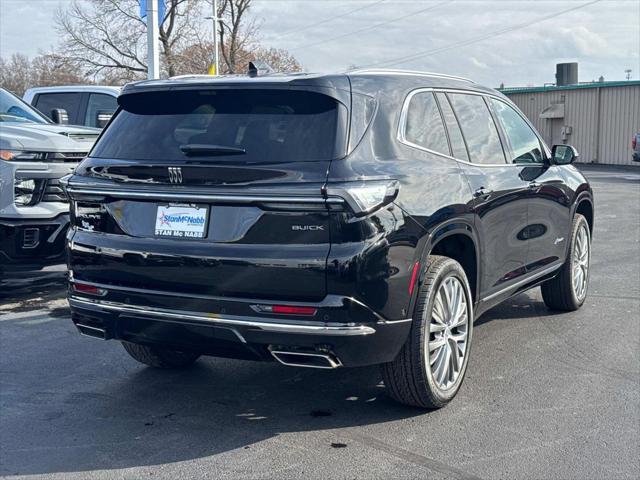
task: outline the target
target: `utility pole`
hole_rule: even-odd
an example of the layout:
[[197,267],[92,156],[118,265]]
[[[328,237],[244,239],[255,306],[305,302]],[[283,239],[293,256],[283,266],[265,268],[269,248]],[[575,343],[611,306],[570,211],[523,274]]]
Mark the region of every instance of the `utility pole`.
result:
[[219,40],[218,33],[219,22],[218,13],[218,0],[212,0],[213,17],[205,17],[213,20],[213,38],[214,52],[213,56],[212,63],[209,69],[209,75],[219,75],[219,51],[218,44]]
[[160,79],[158,39],[159,37],[158,0],[146,0],[147,44],[148,79]]

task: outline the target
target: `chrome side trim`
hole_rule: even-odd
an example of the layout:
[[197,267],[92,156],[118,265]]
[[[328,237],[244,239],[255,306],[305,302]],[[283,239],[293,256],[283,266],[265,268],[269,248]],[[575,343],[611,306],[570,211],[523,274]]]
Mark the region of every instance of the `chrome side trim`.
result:
[[102,196],[109,196],[119,198],[134,198],[168,200],[219,201],[233,203],[266,202],[287,203],[340,204],[344,203],[344,199],[337,197],[329,197],[329,198],[305,196],[250,195],[235,195],[191,193],[187,192],[182,193],[162,192],[151,192],[103,189],[94,189],[67,187],[68,194],[78,194]]
[[172,320],[188,320],[205,322],[225,326],[238,326],[254,328],[264,331],[286,333],[322,335],[349,336],[369,335],[377,332],[374,328],[363,325],[339,324],[313,324],[309,322],[292,321],[286,322],[250,317],[224,316],[212,313],[181,311],[149,307],[136,306],[98,300],[88,300],[83,298],[71,296],[68,301],[72,307],[131,314],[149,317],[157,317]]
[[536,280],[537,279],[555,271],[562,267],[562,263],[558,265],[555,265],[535,273],[519,281],[514,284],[500,290],[494,293],[483,298],[481,301],[484,302],[488,301],[510,290],[515,290],[521,286]]

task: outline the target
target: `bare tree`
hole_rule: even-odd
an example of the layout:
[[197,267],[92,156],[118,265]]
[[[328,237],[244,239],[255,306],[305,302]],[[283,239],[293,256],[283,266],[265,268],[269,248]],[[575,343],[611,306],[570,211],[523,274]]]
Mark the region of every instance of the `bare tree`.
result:
[[[140,0],[73,0],[67,8],[58,11],[56,22],[64,40],[61,53],[89,75],[106,83],[121,83],[145,77],[147,72],[146,55],[146,23],[140,16]],[[166,0],[166,11],[160,26],[161,61],[163,73],[169,76],[191,73],[206,73],[213,56],[211,31],[207,34],[203,19],[211,10],[211,0]],[[222,58],[221,73],[234,73],[245,69],[250,60],[264,54],[275,63],[274,68],[278,69],[281,63],[289,69],[301,69],[298,63],[287,51],[262,48],[257,40],[258,24],[247,15],[253,0],[219,0],[218,17],[222,19],[219,34]]]
[[26,55],[18,54],[14,54],[8,59],[0,58],[0,86],[20,96],[23,94],[30,84],[30,63],[29,59]]
[[[90,75],[98,76],[104,75],[114,80],[126,81],[144,77],[147,71],[146,54],[146,21],[140,18],[140,5],[138,0],[86,0],[82,3],[73,0],[67,8],[59,10],[56,17],[56,22],[64,40],[62,48],[63,53],[84,67]],[[167,0],[165,15],[161,22],[159,40],[162,47],[161,58],[166,74],[175,75],[174,51],[189,44],[198,42],[200,33],[198,26],[198,22],[204,0]]]
[[91,83],[88,79],[78,74],[78,68],[67,59],[55,54],[41,54],[30,60],[27,56],[20,54],[14,54],[8,59],[0,58],[0,86],[22,96],[27,88],[35,86],[42,86],[63,85],[83,83]]

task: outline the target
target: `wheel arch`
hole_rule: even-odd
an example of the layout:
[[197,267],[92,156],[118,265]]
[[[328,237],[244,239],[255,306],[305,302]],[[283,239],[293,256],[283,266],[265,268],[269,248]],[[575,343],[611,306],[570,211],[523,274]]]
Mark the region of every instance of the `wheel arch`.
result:
[[579,214],[583,215],[586,219],[589,226],[591,236],[593,236],[594,222],[594,208],[593,201],[590,195],[589,196],[586,192],[579,196],[576,201],[572,218],[575,217],[575,214]]
[[[480,295],[480,251],[478,237],[472,225],[462,220],[451,220],[435,228],[429,237],[422,253],[421,261],[424,266],[429,255],[440,255],[449,257],[460,263],[467,276],[470,286],[474,304],[478,302]],[[424,269],[419,281],[423,281]]]

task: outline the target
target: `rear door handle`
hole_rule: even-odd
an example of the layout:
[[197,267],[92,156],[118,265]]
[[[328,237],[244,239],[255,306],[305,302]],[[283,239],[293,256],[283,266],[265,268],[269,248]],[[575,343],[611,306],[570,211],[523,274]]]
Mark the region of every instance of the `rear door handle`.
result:
[[475,198],[481,198],[485,199],[490,196],[493,192],[492,190],[487,189],[484,187],[480,187],[473,194]]

